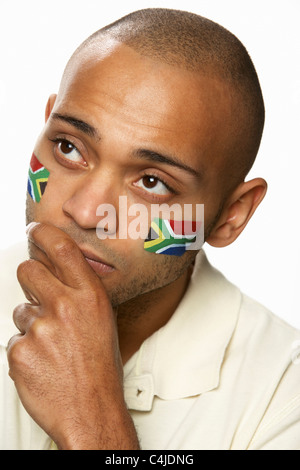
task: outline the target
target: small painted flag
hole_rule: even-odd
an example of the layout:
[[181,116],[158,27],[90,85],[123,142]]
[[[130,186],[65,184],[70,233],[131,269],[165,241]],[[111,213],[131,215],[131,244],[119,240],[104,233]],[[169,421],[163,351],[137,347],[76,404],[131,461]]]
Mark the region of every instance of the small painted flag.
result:
[[45,191],[49,176],[49,171],[42,165],[33,153],[31,158],[29,171],[28,178],[28,185],[27,189],[32,199],[36,202],[40,202],[41,198]]
[[196,239],[196,229],[199,225],[195,222],[189,221],[181,221],[167,220],[158,218],[154,218],[151,224],[148,236],[144,243],[144,250],[154,253],[172,255],[180,256],[184,254],[187,249]]

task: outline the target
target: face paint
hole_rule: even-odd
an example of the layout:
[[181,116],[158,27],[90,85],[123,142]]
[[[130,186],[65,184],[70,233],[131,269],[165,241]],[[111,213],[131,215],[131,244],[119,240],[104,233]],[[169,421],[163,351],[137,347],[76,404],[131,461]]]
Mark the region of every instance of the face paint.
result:
[[49,171],[41,164],[33,152],[31,160],[28,177],[28,192],[33,200],[38,203],[41,199],[41,198],[45,191],[48,180],[49,175]]
[[[160,254],[174,255],[179,256],[183,255],[190,245],[196,240],[196,236],[195,232],[196,224],[195,222],[189,222],[169,220],[157,218],[154,218],[151,224],[148,236],[144,243],[144,249],[149,252]],[[186,230],[186,225],[188,226]]]

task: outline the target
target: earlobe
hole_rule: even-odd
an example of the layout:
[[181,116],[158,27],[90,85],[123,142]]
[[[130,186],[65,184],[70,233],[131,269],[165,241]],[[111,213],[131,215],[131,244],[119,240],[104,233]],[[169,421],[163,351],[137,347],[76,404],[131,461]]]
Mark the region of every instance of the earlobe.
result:
[[256,178],[256,179],[243,183],[237,187],[230,197],[225,205],[218,222],[206,240],[207,243],[215,247],[224,247],[229,245],[235,241],[244,229],[266,194],[267,188],[267,184],[265,180],[261,178]]
[[47,122],[49,118],[55,103],[57,95],[55,94],[51,94],[53,95],[50,95],[49,99],[48,99],[45,111],[45,122]]

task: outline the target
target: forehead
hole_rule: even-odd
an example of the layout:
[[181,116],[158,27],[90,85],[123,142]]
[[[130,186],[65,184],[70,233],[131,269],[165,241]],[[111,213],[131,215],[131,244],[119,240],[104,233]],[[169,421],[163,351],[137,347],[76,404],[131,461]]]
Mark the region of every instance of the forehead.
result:
[[131,48],[123,44],[111,43],[103,50],[95,52],[93,47],[82,50],[70,61],[63,78],[56,106],[70,113],[80,113],[82,117],[87,117],[96,128],[99,122],[103,123],[103,115],[111,119],[121,128],[134,131],[136,136],[155,137],[168,145],[172,141],[172,146],[182,154],[196,155],[213,150],[212,147],[225,138],[228,130],[226,124],[231,113],[230,94],[222,82],[216,78],[173,67],[147,57],[142,56]]

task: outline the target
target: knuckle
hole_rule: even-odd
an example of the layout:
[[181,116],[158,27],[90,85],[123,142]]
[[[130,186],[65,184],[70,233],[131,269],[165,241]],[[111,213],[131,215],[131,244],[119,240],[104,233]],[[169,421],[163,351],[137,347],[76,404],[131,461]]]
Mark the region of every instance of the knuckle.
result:
[[7,354],[8,362],[11,370],[12,369],[13,370],[19,367],[22,367],[25,361],[24,359],[26,355],[25,353],[25,349],[24,336],[20,335],[14,335],[9,341],[7,347]]
[[17,271],[17,277],[19,280],[28,275],[29,271],[31,271],[35,265],[36,263],[36,261],[31,259],[23,262],[18,266]]
[[69,296],[62,291],[56,297],[52,299],[52,304],[55,314],[58,314],[67,307],[71,300]]
[[55,256],[63,259],[72,257],[77,250],[77,247],[75,246],[73,241],[68,239],[61,239],[63,240],[56,241],[51,247],[52,252]]
[[37,317],[32,323],[28,332],[32,340],[37,341],[44,341],[49,335],[50,329],[48,323],[43,318]]
[[43,270],[44,269],[42,264],[37,260],[33,259],[30,259],[23,262],[18,266],[17,271],[17,278],[18,280],[21,284],[29,280],[35,279],[36,277],[40,277]]
[[13,320],[17,319],[21,314],[24,307],[24,304],[20,304],[14,308],[13,313]]
[[73,320],[74,314],[74,310],[75,306],[73,302],[68,295],[60,295],[55,301],[55,312],[57,320],[61,323],[65,325],[70,324]]
[[24,316],[24,315],[27,310],[27,305],[23,303],[15,307],[13,311],[13,320],[15,324],[17,324],[19,319]]

